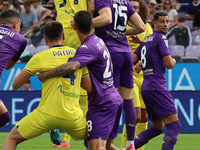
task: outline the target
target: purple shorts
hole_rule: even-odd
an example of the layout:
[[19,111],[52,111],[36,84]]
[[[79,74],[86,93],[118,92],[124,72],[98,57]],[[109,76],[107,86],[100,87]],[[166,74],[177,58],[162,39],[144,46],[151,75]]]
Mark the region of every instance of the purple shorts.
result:
[[149,120],[153,121],[159,119],[160,119],[168,115],[177,114],[177,110],[176,110],[173,97],[171,95],[170,91],[166,90],[157,90],[153,91],[142,91],[142,97],[146,106],[147,111],[149,119]]
[[115,89],[116,88],[120,86],[129,88],[133,88],[133,67],[132,54],[128,52],[116,52],[114,53],[110,53],[113,65],[113,75]]
[[87,126],[88,136],[88,140],[94,139],[98,139],[100,137],[105,140],[108,140],[109,137],[116,138],[118,134],[118,128],[121,115],[122,110],[123,108],[123,104],[121,104],[121,105],[112,109],[98,110],[100,111],[94,110],[88,110],[87,115]]

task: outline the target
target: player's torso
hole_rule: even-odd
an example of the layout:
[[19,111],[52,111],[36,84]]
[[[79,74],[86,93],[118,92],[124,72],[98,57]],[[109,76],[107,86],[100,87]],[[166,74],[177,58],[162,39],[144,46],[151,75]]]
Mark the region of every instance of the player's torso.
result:
[[[161,90],[162,89],[166,89],[166,81],[164,73],[165,73],[165,65],[162,57],[159,51],[158,43],[155,37],[159,35],[152,35],[148,37],[147,37],[145,41],[143,42],[145,43],[141,48],[141,60],[143,69],[144,81],[142,86],[142,90],[153,90],[157,89]],[[163,37],[158,37],[161,38]]]
[[77,12],[81,10],[87,10],[87,0],[54,0],[55,6],[56,6],[57,14],[57,21],[61,22],[63,24],[64,28],[69,28],[70,22],[70,21],[72,18],[71,14],[75,14]]
[[[42,84],[42,97],[41,101],[39,105],[39,109],[47,113],[50,113],[51,115],[55,115],[59,117],[66,117],[69,119],[74,117],[75,115],[70,116],[69,114],[73,113],[77,110],[79,110],[80,85],[82,74],[82,69],[77,70],[77,71],[66,76],[60,77],[51,78],[46,81]],[[40,56],[41,63],[43,70],[41,71],[49,70],[57,67],[70,61],[72,57],[73,57],[75,53],[75,49],[70,48],[66,46],[60,46],[62,47],[57,47],[51,48],[38,54],[39,58]],[[66,115],[61,112],[65,111]],[[56,114],[54,112],[55,110]]]
[[[88,69],[89,70],[92,82],[93,90],[88,96],[89,96],[89,106],[99,106],[97,107],[106,106],[111,106],[121,104],[121,99],[113,85],[113,68],[111,59],[110,54],[102,39],[101,39],[97,37],[95,39],[93,38],[89,38],[91,39],[86,41],[88,42],[83,43],[86,47],[87,45],[90,50],[90,48],[97,51],[97,52],[94,59],[96,60],[95,62],[87,65]],[[95,50],[94,48],[95,46]]]
[[[126,37],[126,28],[127,22],[129,18],[134,12],[133,8],[132,7],[128,1],[124,0],[125,1],[110,1],[110,5],[109,6],[112,12],[112,22],[111,24],[104,27],[96,28],[95,29],[95,34],[102,38],[110,50],[109,46],[114,47],[115,47],[115,51],[122,52],[123,52],[127,51],[127,47],[128,43]],[[120,46],[116,46],[116,42],[118,44],[120,44]],[[101,2],[99,2],[99,5],[101,5]],[[107,1],[106,3],[108,3]]]
[[19,33],[14,32],[9,26],[9,28],[4,26],[1,26],[0,29],[0,76],[1,78],[1,74],[3,70],[6,66],[8,62],[9,62],[11,58],[12,59],[14,55],[18,52],[21,40],[18,34]]

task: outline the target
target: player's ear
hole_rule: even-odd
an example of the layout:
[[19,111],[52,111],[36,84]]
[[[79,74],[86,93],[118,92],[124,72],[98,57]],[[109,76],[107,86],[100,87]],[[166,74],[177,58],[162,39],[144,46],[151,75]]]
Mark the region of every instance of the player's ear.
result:
[[94,25],[95,26],[93,21],[92,24],[92,29],[94,29]]
[[77,30],[77,27],[75,23],[74,26],[74,30]]
[[65,39],[65,35],[63,31],[63,41]]
[[14,21],[12,27],[14,31],[15,31],[15,30],[17,27],[17,21]]
[[47,35],[44,35],[45,41],[48,45],[48,40],[46,36]]

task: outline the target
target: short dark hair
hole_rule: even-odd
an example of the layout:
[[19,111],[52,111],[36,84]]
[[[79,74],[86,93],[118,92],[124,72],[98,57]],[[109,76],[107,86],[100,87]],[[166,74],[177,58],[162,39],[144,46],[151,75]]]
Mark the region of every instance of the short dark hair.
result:
[[185,22],[185,18],[181,17],[178,19],[178,22]]
[[154,21],[157,21],[160,16],[170,16],[165,12],[159,12],[155,14],[154,17]]
[[92,30],[92,21],[93,17],[91,13],[87,11],[77,11],[79,12],[75,13],[74,20],[75,24],[80,32],[83,33],[87,34],[91,32]]
[[49,41],[51,42],[52,41],[56,41],[61,39],[62,37],[63,31],[63,27],[61,23],[57,21],[53,21],[46,23],[44,27],[44,33]]
[[16,19],[20,20],[20,16],[19,15],[16,11],[12,10],[7,10],[3,11],[0,15],[0,24],[9,25],[15,23],[13,22],[17,20]]

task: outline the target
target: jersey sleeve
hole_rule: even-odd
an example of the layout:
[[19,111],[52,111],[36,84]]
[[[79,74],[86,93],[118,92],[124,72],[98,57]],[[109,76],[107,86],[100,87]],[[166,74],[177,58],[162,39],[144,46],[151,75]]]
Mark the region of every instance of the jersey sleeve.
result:
[[98,56],[98,55],[97,51],[93,50],[95,49],[90,47],[88,49],[87,45],[84,45],[80,46],[77,50],[75,56],[71,59],[74,61],[78,61],[81,65],[83,67],[87,65],[96,61]]
[[22,69],[32,75],[35,75],[35,73],[42,71],[42,65],[40,60],[38,56],[37,55],[36,53],[28,62],[24,69]]
[[145,40],[148,36],[152,35],[153,31],[152,28],[149,23],[144,24],[146,25],[146,29],[145,33],[146,31],[146,35]]
[[162,57],[164,57],[171,54],[170,53],[170,52],[167,37],[166,39],[165,35],[161,35],[157,37],[155,38],[157,38],[156,41],[158,47],[158,51],[159,50]]
[[82,77],[85,77],[89,75],[89,71],[87,67],[88,66],[84,66],[82,69]]
[[19,49],[17,53],[13,56],[12,60],[15,62],[17,62],[19,59],[21,55],[25,49],[27,45],[27,39],[23,37],[22,37]]
[[109,4],[108,0],[95,0],[96,11],[97,10],[98,11],[106,7],[109,7],[110,9],[110,2]]

